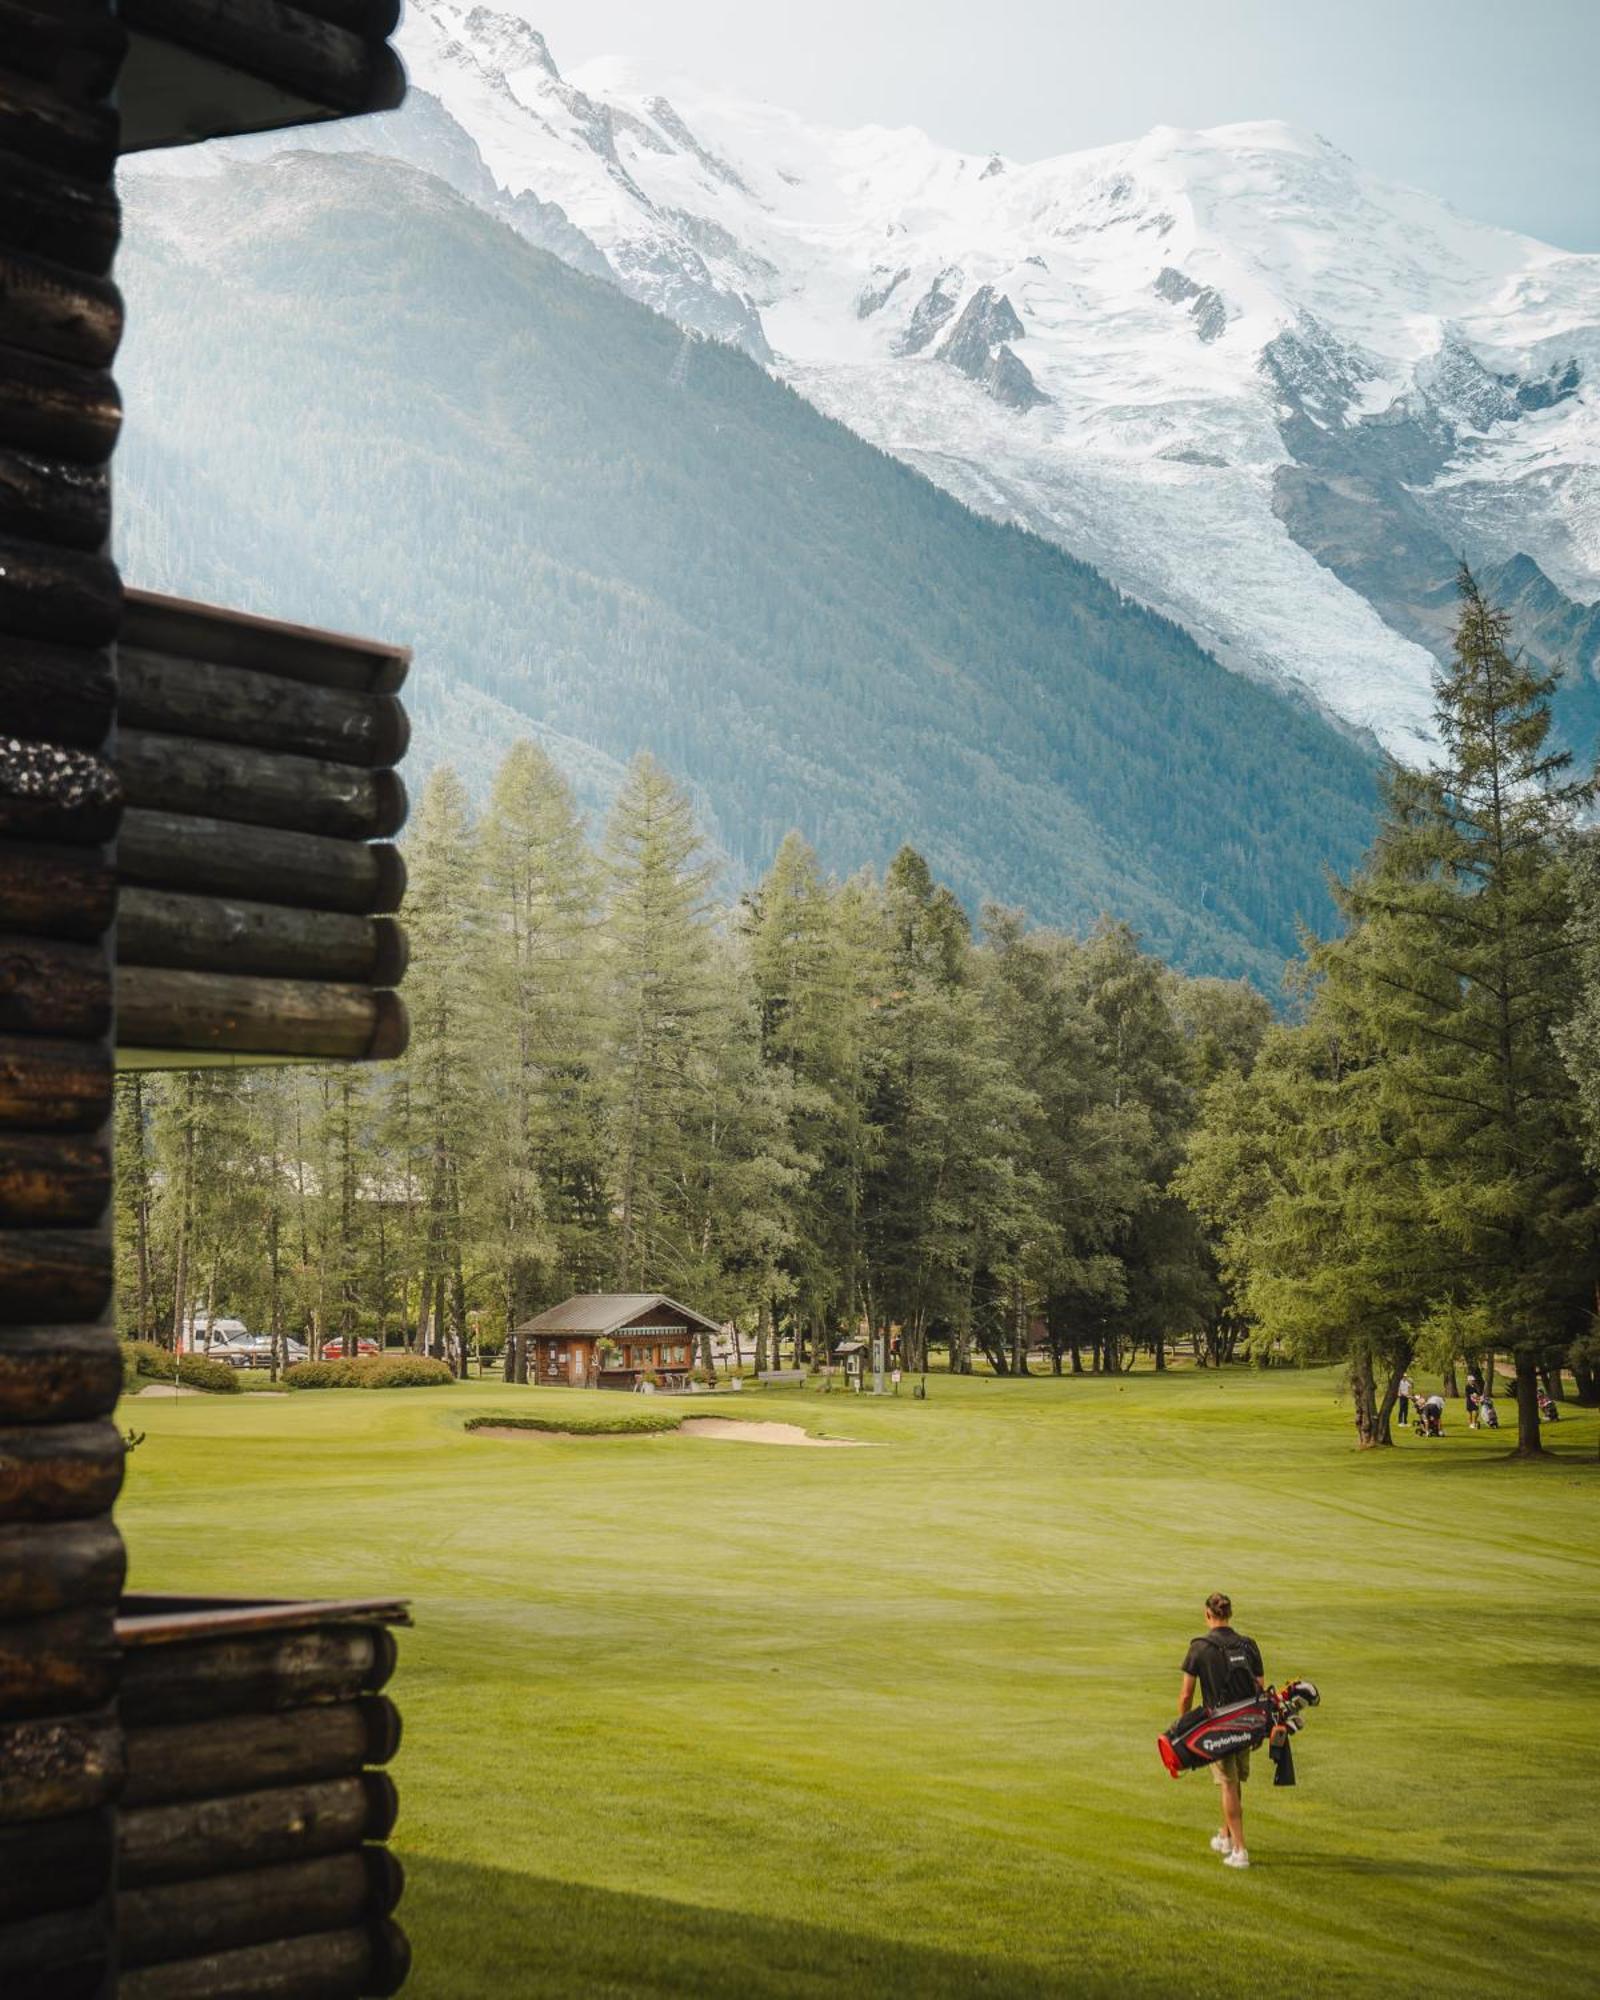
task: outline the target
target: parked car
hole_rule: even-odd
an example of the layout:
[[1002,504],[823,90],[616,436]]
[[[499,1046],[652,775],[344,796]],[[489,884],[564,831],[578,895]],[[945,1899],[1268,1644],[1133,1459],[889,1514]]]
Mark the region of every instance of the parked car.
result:
[[[322,1343],[322,1358],[326,1360],[337,1360],[345,1358],[344,1340],[339,1336],[335,1336]],[[377,1357],[382,1351],[378,1343],[367,1337],[357,1337],[354,1346],[355,1358]]]
[[[237,1368],[254,1368],[269,1369],[272,1362],[272,1337],[264,1333],[243,1333],[227,1340],[214,1343],[208,1352],[210,1358],[217,1359]],[[283,1356],[285,1365],[293,1365],[308,1358],[309,1351],[306,1344],[286,1334],[283,1338]]]

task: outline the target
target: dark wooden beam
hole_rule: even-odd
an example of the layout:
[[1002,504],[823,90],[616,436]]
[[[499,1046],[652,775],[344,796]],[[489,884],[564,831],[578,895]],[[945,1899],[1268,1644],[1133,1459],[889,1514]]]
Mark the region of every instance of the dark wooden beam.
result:
[[219,1637],[189,1643],[130,1648],[123,1695],[123,1717],[133,1725],[209,1719],[232,1714],[280,1710],[342,1700],[382,1690],[392,1675],[397,1651],[393,1636],[381,1623],[343,1622],[326,1627]]
[[405,1937],[391,1921],[373,1925],[295,1938],[127,1971],[119,1983],[120,2000],[237,2000],[244,1994],[315,1994],[319,2000],[356,2000],[356,1996],[388,1996],[399,1992],[409,1974],[410,1950]]
[[107,740],[115,715],[115,681],[111,652],[55,645],[9,633],[0,649],[0,713],[10,717],[27,716],[30,734],[53,746],[95,751]]
[[127,804],[151,809],[224,817],[235,821],[354,840],[385,838],[404,823],[407,804],[404,783],[394,770],[369,771],[354,766],[135,729],[120,732],[116,761]]
[[[392,919],[358,917],[314,910],[300,910],[241,900],[192,896],[130,886],[122,891],[119,921],[119,965],[156,966],[390,987],[399,983],[406,966],[406,935]],[[3,971],[3,943],[0,939],[0,975]]]
[[67,1424],[111,1414],[122,1391],[122,1353],[114,1332],[107,1324],[76,1327],[0,1326],[0,1423]]
[[94,1223],[104,1210],[111,1191],[110,1139],[104,1135],[29,1134],[13,1136],[0,1150],[0,1226],[84,1226]]
[[91,367],[108,367],[120,343],[124,320],[122,299],[112,282],[39,257],[24,255],[0,245],[0,343]]
[[193,1880],[338,1853],[386,1839],[395,1822],[398,1798],[392,1781],[383,1772],[371,1771],[309,1785],[283,1786],[211,1800],[130,1809],[122,1815],[119,1831],[120,1881],[124,1887],[140,1887],[163,1882]]
[[[409,727],[403,706],[393,696],[354,693],[307,684],[299,679],[134,647],[125,641],[119,651],[119,715],[123,725],[315,757],[367,768],[396,765],[409,743]],[[3,465],[0,461],[0,505],[4,498]]]
[[87,1040],[105,1035],[111,1026],[112,976],[106,953],[94,945],[0,933],[0,1034],[54,1035]]
[[399,1713],[385,1696],[374,1696],[269,1715],[143,1728],[130,1735],[127,1748],[128,1774],[122,1801],[128,1808],[218,1796],[278,1784],[306,1783],[356,1775],[366,1766],[387,1764],[399,1746]]
[[101,1128],[111,1113],[114,1073],[101,1045],[52,1039],[27,1039],[0,1035],[0,1134],[91,1132]]
[[[126,1574],[126,1558],[119,1534],[108,1519],[46,1526],[0,1527],[0,1619],[31,1618],[79,1605],[116,1605]],[[5,1879],[5,1861],[0,1858],[0,1883]],[[0,1856],[6,1852],[4,1836],[0,1833]]]
[[390,913],[400,908],[407,876],[400,850],[389,844],[366,844],[153,810],[129,810],[124,816],[119,840],[118,869],[123,882],[218,896],[272,897],[286,906],[342,911],[349,914]]
[[103,936],[113,917],[116,903],[116,876],[112,865],[98,849],[53,847],[42,843],[0,842],[0,931],[91,941]]
[[173,1049],[352,1060],[386,1060],[403,1053],[407,1031],[405,1009],[396,994],[353,985],[223,975],[129,966],[119,976],[119,1046],[126,1051]]

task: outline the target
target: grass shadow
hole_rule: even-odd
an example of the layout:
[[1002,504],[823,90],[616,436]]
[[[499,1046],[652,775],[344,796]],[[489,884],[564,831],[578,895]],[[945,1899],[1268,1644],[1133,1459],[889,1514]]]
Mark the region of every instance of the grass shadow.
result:
[[1066,1968],[1058,1978],[999,1960],[914,1945],[830,1926],[757,1916],[427,1857],[403,1855],[408,1886],[398,1915],[415,1951],[408,2000],[482,2000],[483,1996],[583,1995],[583,2000],[655,2000],[655,1996],[703,1996],[705,2000],[836,2000],[836,1996],[917,1996],[917,2000],[1065,2000],[1065,1996],[1138,1992],[1127,1980],[1086,1983]]

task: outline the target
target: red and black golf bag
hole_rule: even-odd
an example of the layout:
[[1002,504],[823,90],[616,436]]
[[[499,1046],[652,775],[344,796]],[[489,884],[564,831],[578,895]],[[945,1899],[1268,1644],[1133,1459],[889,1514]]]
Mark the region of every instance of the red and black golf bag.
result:
[[1296,1679],[1275,1690],[1270,1686],[1251,1698],[1196,1711],[1181,1717],[1157,1738],[1161,1760],[1174,1778],[1241,1750],[1251,1749],[1265,1741],[1270,1742],[1277,1785],[1292,1785],[1295,1781],[1289,1738],[1303,1726],[1303,1710],[1320,1702],[1319,1690],[1311,1682]]

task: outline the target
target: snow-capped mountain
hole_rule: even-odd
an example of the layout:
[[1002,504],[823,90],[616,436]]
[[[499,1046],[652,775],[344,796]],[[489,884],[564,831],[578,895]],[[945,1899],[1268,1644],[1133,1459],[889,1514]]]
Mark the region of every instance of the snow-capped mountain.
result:
[[946,150],[918,130],[825,131],[769,105],[734,102],[677,82],[658,90],[605,63],[564,78],[541,35],[520,19],[455,0],[411,0],[400,41],[414,87],[407,109],[324,142],[389,149],[438,174],[538,242],[701,334],[741,344],[827,412],[980,508],[1035,529],[1100,567],[1129,594],[1179,620],[1230,666],[1290,684],[1407,757],[1430,743],[1431,675],[1450,621],[1449,576],[1460,553],[1484,569],[1539,651],[1592,675],[1600,646],[1600,261],[1463,219],[1433,197],[1377,181],[1325,140],[1270,122],[1190,132],[1161,128],[1134,142],[1028,164]]

